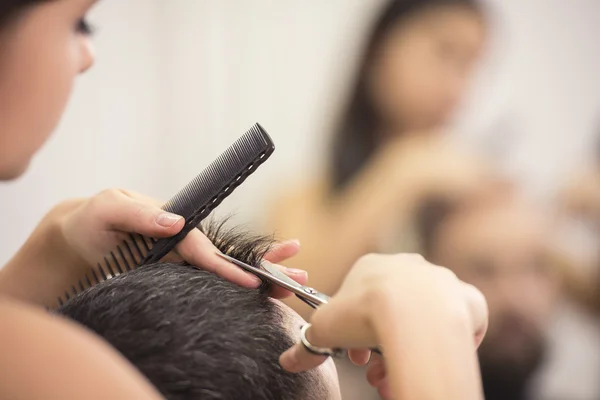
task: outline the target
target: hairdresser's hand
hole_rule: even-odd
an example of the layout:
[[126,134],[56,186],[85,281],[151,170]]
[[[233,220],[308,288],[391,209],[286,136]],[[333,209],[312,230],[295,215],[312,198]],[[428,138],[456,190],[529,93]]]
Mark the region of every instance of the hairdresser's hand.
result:
[[[413,194],[417,200],[434,195],[448,196],[453,198],[467,196],[481,186],[488,177],[489,172],[484,162],[475,155],[467,152],[448,143],[440,136],[419,135],[413,138],[399,138],[384,147],[381,161],[385,166],[383,170],[391,171],[392,175],[390,182],[410,182]],[[406,186],[403,184],[401,196],[406,196]]]
[[[163,212],[161,202],[136,193],[122,190],[108,190],[90,198],[70,200],[60,204],[47,215],[26,244],[7,267],[11,273],[3,275],[0,280],[0,291],[5,287],[10,287],[7,291],[23,299],[46,305],[53,306],[57,297],[83,277],[92,267],[132,233],[158,238],[169,237],[179,232],[185,224],[182,217]],[[182,259],[191,264],[213,272],[233,282],[246,287],[257,287],[260,283],[259,279],[217,256],[217,249],[200,230],[194,230],[176,247],[176,253],[168,256]],[[279,262],[298,253],[299,245],[295,242],[285,242],[267,256],[271,262]],[[289,276],[303,283],[307,280],[306,273],[283,269]],[[274,294],[279,297],[287,295],[281,291]],[[35,265],[35,271],[30,270],[26,265]]]
[[[487,328],[487,307],[484,297],[477,289],[460,281],[447,269],[432,265],[417,255],[368,255],[359,260],[347,276],[338,292],[328,304],[321,307],[313,315],[307,337],[314,346],[334,348],[363,349],[380,345],[385,355],[385,366],[376,360],[369,370],[369,380],[386,398],[403,399],[481,399],[481,391],[476,352]],[[299,344],[282,354],[280,362],[286,370],[297,372],[316,367],[324,361],[325,357],[312,355]],[[368,361],[368,352],[354,350],[350,356],[358,364]]]

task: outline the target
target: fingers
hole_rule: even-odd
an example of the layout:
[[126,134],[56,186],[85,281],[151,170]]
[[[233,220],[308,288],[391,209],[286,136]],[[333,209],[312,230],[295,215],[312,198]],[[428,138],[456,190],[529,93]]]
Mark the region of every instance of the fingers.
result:
[[485,336],[488,326],[488,317],[489,313],[486,300],[482,293],[474,286],[463,282],[461,282],[462,284],[469,311],[472,321],[472,327],[475,339],[475,344],[478,348]]
[[299,241],[295,240],[289,240],[278,244],[270,251],[266,254],[264,258],[268,261],[272,263],[277,264],[290,258],[296,255],[300,250],[300,245]]
[[257,288],[260,284],[260,279],[254,275],[245,271],[217,255],[218,250],[210,240],[198,229],[193,229],[182,242],[178,244],[177,251],[186,262],[197,267],[211,272],[222,277],[227,280],[247,288]]
[[[362,313],[355,308],[352,301],[334,297],[328,304],[321,307],[315,311],[311,319],[312,326],[306,333],[308,341],[317,347],[330,348],[363,348],[376,345],[376,339],[371,336],[371,329],[366,326],[368,319],[363,317]],[[290,372],[301,372],[316,367],[325,361],[326,357],[314,355],[306,350],[302,344],[297,344],[281,355],[280,362],[282,367]],[[352,355],[359,362],[363,362],[368,358],[364,351],[354,351]]]
[[121,192],[127,196],[136,200],[157,206],[157,207],[162,208],[165,203],[165,202],[142,194],[134,191],[122,189],[117,189]]
[[[275,265],[282,272],[292,279],[301,284],[304,285],[308,282],[308,275],[306,271],[302,270],[287,268],[276,264],[294,256],[299,252],[300,248],[299,240],[290,240],[278,244],[270,251],[266,254],[264,258]],[[291,292],[275,285],[271,289],[270,297],[281,299],[291,296]]]
[[[115,189],[109,189],[92,198],[89,205],[92,209],[92,214],[97,216],[96,220],[104,222],[102,229],[127,232],[133,232],[150,237],[159,238],[172,236],[178,233],[185,224],[185,220],[180,216],[169,213],[161,209],[162,202],[134,192]],[[254,288],[260,286],[260,279],[223,259],[217,255],[218,250],[203,233],[196,229],[191,231],[187,236],[177,247],[177,251],[180,257],[190,264],[214,273],[232,282],[245,287]],[[280,262],[298,253],[300,247],[298,241],[288,241],[277,246],[264,258],[275,263]],[[307,275],[305,271],[282,268],[282,272],[302,284],[307,283]],[[280,288],[274,288],[273,297],[280,298],[288,297],[291,293]]]
[[386,376],[377,387],[377,390],[380,397],[385,400],[392,400],[393,396],[388,376]]
[[[244,287],[255,288],[260,285],[260,279],[254,275],[245,271],[217,255],[218,250],[210,240],[200,231],[196,229],[191,231],[185,239],[177,246],[177,250],[180,256],[187,262],[198,267],[216,274],[232,282]],[[272,260],[284,259],[298,252],[299,248],[296,242],[284,242],[266,256]],[[288,268],[273,264],[289,277],[301,284],[306,284],[308,280],[308,275],[306,271]],[[271,293],[272,297],[280,299],[290,296],[292,293],[278,286],[273,286]]]
[[362,349],[360,350],[353,349],[348,351],[348,355],[350,359],[354,364],[359,366],[363,366],[367,364],[371,358],[371,351],[367,349],[367,350]]
[[[308,274],[306,271],[302,270],[288,268],[274,264],[278,268],[285,274],[292,279],[302,285],[306,285],[308,282]],[[273,285],[271,289],[270,296],[274,298],[281,299],[292,296],[292,292],[289,291],[277,285]]]
[[377,354],[373,354],[369,363],[367,367],[366,377],[369,384],[374,387],[378,387],[383,379],[385,378],[385,365],[382,358]]
[[[104,221],[106,230],[112,230],[138,233],[145,236],[157,238],[173,236],[183,228],[185,221],[182,217],[166,212],[159,207],[161,202],[133,192],[112,189],[103,192],[93,198],[89,205],[98,216],[97,220]],[[244,271],[223,259],[217,255],[217,249],[203,233],[194,228],[176,248],[182,259],[191,264],[214,273],[232,282],[245,287],[254,288],[260,286],[260,280],[255,276]],[[291,249],[284,249],[283,253],[290,253]]]
[[[334,297],[328,304],[321,307],[315,311],[311,319],[312,326],[307,332],[307,338],[314,346],[328,348],[363,348],[367,345],[375,345],[374,340],[369,335],[369,328],[365,326],[367,319],[362,317],[360,313],[352,306],[352,302],[348,302],[343,299]],[[302,344],[298,343],[283,353],[280,359],[281,367],[290,372],[302,372],[316,367],[325,361],[327,357],[314,355],[306,350]],[[366,356],[364,351],[352,351],[352,357],[359,363],[364,363]]]
[[286,371],[294,373],[301,372],[317,367],[327,360],[328,356],[321,356],[310,353],[306,350],[302,344],[298,343],[289,349],[280,356],[280,364]]
[[383,358],[377,354],[373,354],[372,358],[367,367],[366,377],[369,384],[373,387],[377,389],[380,397],[384,399],[391,399],[391,392],[385,364]]
[[312,325],[308,332],[310,342],[316,346],[327,348],[364,349],[370,347],[374,347],[378,345],[377,341],[369,322],[368,311],[361,306],[351,294],[350,297],[338,295],[330,299],[329,303],[320,307],[313,313],[310,321]]
[[151,201],[143,197],[132,197],[126,192],[112,188],[101,193],[90,200],[89,206],[94,214],[98,216],[97,220],[101,221],[105,224],[104,229],[128,232],[133,232],[141,234],[145,236],[159,238],[172,236],[179,232],[183,227],[185,223],[184,219],[180,216],[169,213],[164,211],[158,206],[156,201]]

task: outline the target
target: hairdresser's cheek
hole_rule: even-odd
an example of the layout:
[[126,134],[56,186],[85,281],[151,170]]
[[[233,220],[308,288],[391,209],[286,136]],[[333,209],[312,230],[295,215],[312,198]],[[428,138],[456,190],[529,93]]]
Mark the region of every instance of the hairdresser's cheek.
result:
[[44,61],[37,64],[38,69],[36,72],[38,79],[37,86],[42,96],[39,95],[31,104],[36,104],[39,117],[39,125],[34,128],[37,134],[37,148],[41,147],[53,132],[56,128],[66,108],[72,89],[75,79],[79,71],[79,56],[78,47],[68,41],[68,44],[62,44],[58,46],[54,43],[54,51],[48,49],[42,53],[44,56]]
[[30,50],[24,63],[29,80],[27,84],[25,114],[33,117],[27,118],[30,122],[28,133],[33,152],[37,151],[49,137],[58,124],[66,107],[72,88],[74,80],[78,73],[79,57],[79,46],[75,39],[59,31],[54,34],[49,34],[45,39],[35,36],[27,39],[34,43],[26,43]]
[[1,69],[0,96],[0,106],[2,110],[2,135],[0,139],[2,164],[0,174],[16,177],[25,170],[34,154],[43,144],[57,125],[67,100],[70,89],[69,82],[64,71],[61,52],[54,45],[51,49],[43,47],[52,44],[47,40],[41,39],[25,30],[3,55],[4,61]]

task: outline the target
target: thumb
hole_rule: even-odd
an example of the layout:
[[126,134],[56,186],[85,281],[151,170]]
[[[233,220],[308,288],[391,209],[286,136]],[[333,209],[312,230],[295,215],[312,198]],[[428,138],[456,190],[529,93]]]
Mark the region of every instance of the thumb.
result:
[[317,367],[327,360],[327,356],[316,355],[307,351],[300,342],[289,349],[280,356],[280,364],[286,371],[294,373],[302,372]]
[[183,217],[162,210],[156,203],[143,199],[134,198],[119,190],[109,190],[98,195],[92,200],[90,205],[95,212],[99,214],[99,220],[105,221],[106,229],[127,232],[134,232],[146,236],[159,238],[172,236],[179,232],[183,227],[185,223]]
[[[361,308],[356,306],[354,301],[338,294],[330,300],[328,304],[319,307],[313,314],[311,320],[311,327],[306,332],[306,339],[314,346],[330,348],[362,349],[377,345],[373,332],[364,313],[360,311]],[[313,354],[308,351],[301,342],[284,352],[280,358],[280,365],[289,372],[301,372],[316,367],[325,361],[328,357]]]

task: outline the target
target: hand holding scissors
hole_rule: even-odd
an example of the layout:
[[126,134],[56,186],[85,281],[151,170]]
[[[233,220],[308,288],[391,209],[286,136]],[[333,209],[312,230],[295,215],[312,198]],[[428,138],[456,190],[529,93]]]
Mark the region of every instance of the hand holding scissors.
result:
[[[383,398],[410,399],[481,399],[482,395],[476,349],[481,342],[487,328],[487,305],[484,297],[476,288],[461,281],[448,269],[434,265],[415,255],[369,255],[360,259],[349,272],[336,296],[329,298],[302,285],[283,283],[290,290],[318,307],[312,316],[310,329],[305,333],[311,344],[327,348],[363,349],[381,345],[385,352],[385,359],[375,357],[367,369],[367,379],[372,386],[376,387]],[[304,344],[298,343],[280,357],[281,365],[290,372],[298,372],[314,368],[324,362],[326,358],[309,352]],[[266,264],[251,271],[271,282],[285,281],[265,268]],[[364,364],[369,360],[364,351],[362,357],[351,357],[355,363]]]
[[[330,296],[322,293],[308,286],[300,284],[281,272],[280,270],[268,261],[263,261],[259,267],[252,266],[222,253],[218,253],[220,256],[243,269],[256,275],[262,279],[272,284],[290,291],[306,304],[315,309],[327,303],[331,300]],[[306,350],[316,355],[327,355],[338,356],[342,354],[342,349],[329,349],[319,348],[311,344],[306,337],[306,334],[311,325],[306,324],[301,331],[302,344],[305,346]],[[381,350],[373,347],[372,351],[381,355]]]

